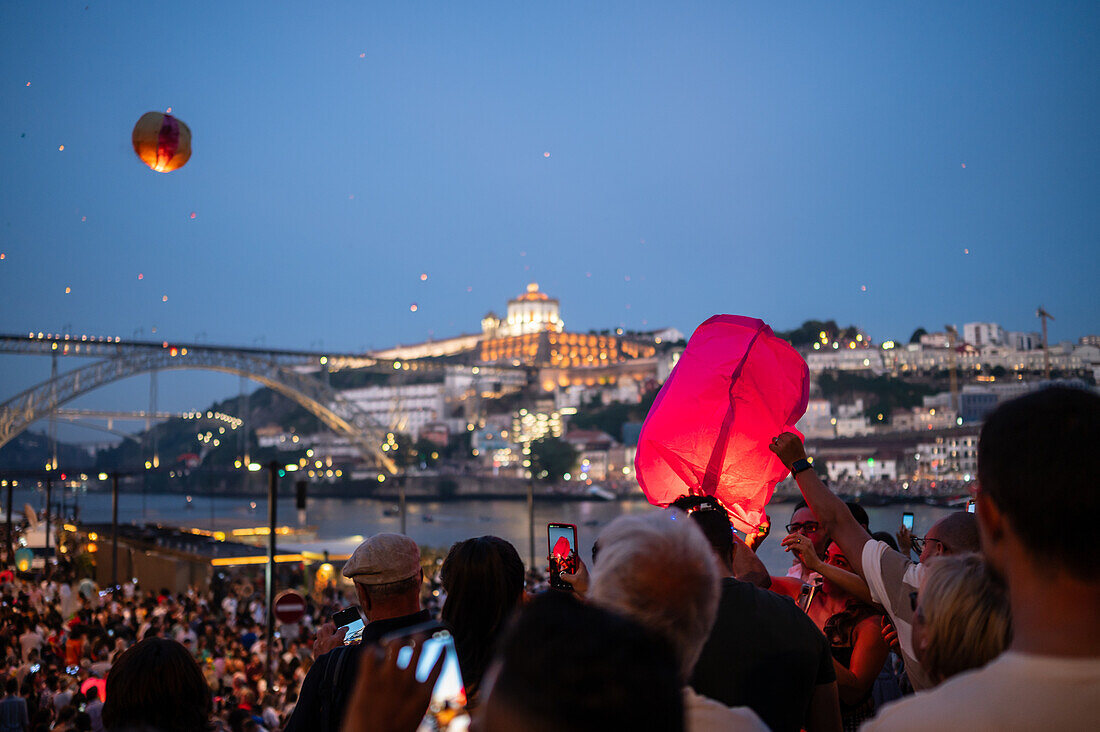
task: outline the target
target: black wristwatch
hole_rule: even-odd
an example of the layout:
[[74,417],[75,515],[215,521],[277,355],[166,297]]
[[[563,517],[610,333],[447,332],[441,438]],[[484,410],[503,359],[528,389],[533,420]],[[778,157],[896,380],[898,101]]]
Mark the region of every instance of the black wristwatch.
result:
[[805,470],[812,469],[811,463],[807,459],[803,458],[795,461],[792,465],[791,472],[792,476],[797,474]]

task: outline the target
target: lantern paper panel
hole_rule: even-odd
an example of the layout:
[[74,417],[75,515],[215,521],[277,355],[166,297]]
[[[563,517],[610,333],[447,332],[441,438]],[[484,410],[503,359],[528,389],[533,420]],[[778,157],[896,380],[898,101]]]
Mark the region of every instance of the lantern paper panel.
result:
[[793,426],[806,412],[809,388],[808,366],[800,354],[760,319],[731,315],[715,315],[698,327],[657,397],[642,427],[634,465],[640,486],[650,502],[663,508],[682,495],[713,495],[726,508],[736,529],[749,532],[760,525],[776,484],[790,473],[769,447],[772,438],[787,430],[801,435]]
[[159,172],[169,172],[181,168],[191,157],[191,132],[186,124],[169,114],[149,111],[140,118],[133,129],[132,142],[136,154],[150,168]]

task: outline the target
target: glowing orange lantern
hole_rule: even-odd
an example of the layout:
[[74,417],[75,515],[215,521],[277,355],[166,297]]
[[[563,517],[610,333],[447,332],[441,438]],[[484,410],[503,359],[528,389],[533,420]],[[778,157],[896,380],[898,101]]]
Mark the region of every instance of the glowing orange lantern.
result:
[[139,158],[150,168],[159,172],[169,172],[181,168],[191,157],[191,132],[187,125],[171,115],[158,112],[148,112],[140,118],[133,129],[132,138],[133,147]]

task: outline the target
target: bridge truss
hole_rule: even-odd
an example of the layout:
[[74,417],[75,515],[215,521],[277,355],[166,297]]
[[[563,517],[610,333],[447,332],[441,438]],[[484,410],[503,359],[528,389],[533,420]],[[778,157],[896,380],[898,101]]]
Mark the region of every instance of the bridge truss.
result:
[[329,370],[320,365],[335,362],[332,366],[375,365],[377,361],[359,356],[320,356],[311,352],[224,348],[198,345],[172,346],[166,343],[72,340],[68,337],[40,338],[17,336],[0,336],[0,352],[40,355],[58,355],[107,358],[56,376],[31,388],[0,404],[0,446],[4,445],[33,423],[49,416],[69,401],[107,384],[144,373],[166,370],[194,369],[236,374],[261,383],[298,403],[336,432],[348,438],[366,459],[393,473],[399,472],[396,463],[381,449],[387,431],[356,405],[310,372]]

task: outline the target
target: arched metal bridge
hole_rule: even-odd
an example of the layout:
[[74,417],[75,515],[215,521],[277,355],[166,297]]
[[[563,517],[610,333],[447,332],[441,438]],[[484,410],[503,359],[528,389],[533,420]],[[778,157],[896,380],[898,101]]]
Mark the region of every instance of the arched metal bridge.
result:
[[347,437],[366,459],[382,466],[391,473],[397,473],[397,465],[381,449],[387,431],[356,405],[311,373],[322,368],[321,362],[335,367],[369,366],[378,364],[373,358],[353,355],[328,355],[299,351],[286,351],[142,342],[123,342],[119,339],[76,338],[51,335],[47,337],[0,335],[0,352],[40,355],[58,355],[105,358],[88,365],[60,374],[25,391],[0,404],[0,447],[37,421],[46,418],[59,407],[84,394],[111,383],[147,372],[186,369],[216,371],[244,376],[263,384],[298,403],[336,432]]

